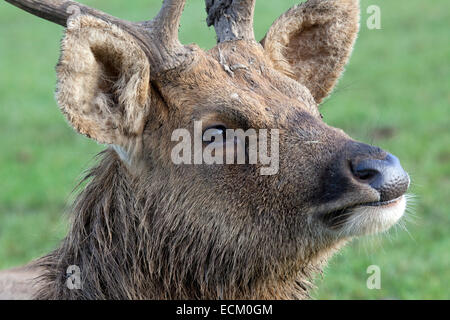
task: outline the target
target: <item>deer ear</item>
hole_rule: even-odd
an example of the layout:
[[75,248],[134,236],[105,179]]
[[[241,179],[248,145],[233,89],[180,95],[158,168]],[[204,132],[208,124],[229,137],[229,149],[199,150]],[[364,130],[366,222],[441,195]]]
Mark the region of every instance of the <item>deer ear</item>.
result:
[[266,52],[273,62],[276,69],[307,86],[318,104],[331,92],[343,70],[350,56],[359,28],[359,0],[310,0],[304,3],[295,6],[282,15],[273,23],[265,37],[261,42]]
[[149,99],[149,63],[145,54],[132,36],[118,27],[95,17],[84,15],[80,15],[69,19],[67,28],[63,39],[60,59],[56,69],[58,81],[56,95],[59,106],[73,128],[80,133],[94,139],[99,142],[126,147],[130,139],[142,133],[148,111]]

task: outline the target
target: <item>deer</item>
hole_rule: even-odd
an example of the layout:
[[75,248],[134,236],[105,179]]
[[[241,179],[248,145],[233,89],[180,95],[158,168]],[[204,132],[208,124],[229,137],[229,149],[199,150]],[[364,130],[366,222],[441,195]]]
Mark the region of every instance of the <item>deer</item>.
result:
[[[178,40],[178,30],[185,0],[164,0],[158,14],[151,20],[140,22],[125,21],[76,2],[63,0],[5,0],[27,12],[65,27],[57,73],[56,100],[69,125],[78,133],[105,145],[96,165],[85,175],[83,186],[70,209],[70,226],[67,235],[55,250],[23,267],[2,271],[0,275],[0,298],[12,299],[308,299],[316,276],[321,273],[330,257],[354,238],[387,231],[401,219],[406,209],[410,179],[397,157],[378,147],[354,140],[342,130],[326,125],[319,110],[320,103],[329,96],[342,74],[352,52],[359,29],[360,7],[358,0],[309,0],[294,6],[275,20],[261,41],[255,40],[253,25],[255,0],[206,0],[207,25],[215,28],[218,44],[206,51],[194,44],[184,45]],[[175,164],[170,157],[175,143],[170,137],[180,127],[192,132],[194,121],[202,121],[202,130],[213,130],[217,136],[226,137],[228,129],[277,129],[279,133],[279,169],[276,174],[262,175],[259,170],[263,164]],[[68,286],[69,266],[79,267],[80,288]],[[218,141],[203,141],[202,149]]]

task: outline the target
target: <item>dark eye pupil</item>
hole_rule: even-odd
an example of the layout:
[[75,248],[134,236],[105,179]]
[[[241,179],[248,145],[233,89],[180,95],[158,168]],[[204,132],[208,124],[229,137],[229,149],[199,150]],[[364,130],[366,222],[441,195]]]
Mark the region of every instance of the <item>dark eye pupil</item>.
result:
[[206,129],[205,131],[209,130],[213,130],[214,133],[221,134],[224,136],[225,136],[227,128],[225,126],[221,125],[216,125],[218,126],[212,126]]
[[225,126],[221,125],[216,125],[214,126],[208,127],[208,128],[204,130],[203,134],[208,131],[209,134],[212,135],[211,142],[215,141],[215,137],[221,135],[224,142],[226,139],[226,132],[227,128]]

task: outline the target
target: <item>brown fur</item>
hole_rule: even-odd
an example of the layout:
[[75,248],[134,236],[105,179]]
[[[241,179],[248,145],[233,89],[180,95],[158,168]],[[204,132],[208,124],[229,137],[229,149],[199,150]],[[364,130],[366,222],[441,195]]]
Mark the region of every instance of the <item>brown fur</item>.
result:
[[[202,204],[192,204],[188,209],[184,203],[196,191],[184,184],[177,194],[168,196],[166,192],[172,192],[172,181],[156,176],[144,180],[130,178],[125,168],[113,151],[108,151],[103,154],[102,162],[86,177],[91,180],[75,202],[71,231],[60,248],[40,261],[40,265],[46,268],[45,279],[49,285],[45,285],[37,296],[41,299],[188,299],[220,298],[225,299],[247,298],[270,299],[293,299],[306,298],[312,274],[319,271],[327,256],[338,247],[324,248],[311,257],[305,257],[302,261],[288,260],[281,265],[278,260],[282,243],[273,243],[271,248],[264,245],[268,235],[260,236],[262,231],[247,227],[239,220],[244,219],[263,219],[255,217],[242,217],[227,223],[225,213],[216,222],[212,216],[222,212],[202,213],[198,207]],[[83,290],[68,290],[65,284],[65,269],[72,264],[81,266],[83,276]],[[262,251],[250,255],[248,251],[263,245]],[[189,210],[190,217],[180,215],[181,208]],[[168,183],[167,187],[161,189],[161,181]],[[167,197],[178,197],[176,204]],[[219,231],[224,228],[228,229],[226,235]],[[278,221],[287,224],[286,217]]]
[[56,96],[61,109],[71,124],[77,131],[102,143],[116,143],[123,146],[127,141],[118,142],[116,137],[125,137],[129,135],[141,135],[143,128],[142,123],[148,113],[148,106],[149,76],[150,68],[147,58],[132,36],[123,31],[119,27],[96,18],[89,16],[84,16],[79,19],[74,19],[67,29],[62,44],[60,60],[57,66],[58,82]]
[[293,7],[274,22],[262,42],[276,69],[306,85],[318,103],[330,93],[340,76],[350,56],[359,26],[359,5],[357,0],[343,0],[339,1],[329,0],[312,0]]
[[42,269],[38,268],[32,262],[30,265],[26,266],[3,271],[0,271],[0,300],[28,300],[33,298],[33,294],[39,288],[38,283],[38,278],[42,275],[43,271]]
[[[321,219],[321,214],[363,202],[377,201],[378,195],[368,186],[353,179],[342,169],[348,162],[347,158],[367,155],[382,158],[385,153],[378,149],[364,149],[340,130],[328,126],[322,121],[316,106],[335,84],[351,51],[357,30],[358,12],[357,0],[313,1],[286,12],[271,28],[262,45],[249,39],[222,42],[207,53],[191,45],[192,61],[148,79],[150,66],[138,44],[124,31],[99,19],[82,15],[75,18],[65,36],[58,71],[58,101],[72,126],[81,133],[113,146],[102,153],[99,164],[86,176],[86,183],[71,210],[72,218],[70,232],[59,248],[38,262],[43,270],[37,299],[296,299],[307,298],[313,275],[320,271],[328,258],[348,240],[331,232]],[[230,128],[275,128],[280,130],[280,167],[278,175],[260,176],[259,165],[176,165],[169,159],[174,143],[170,139],[172,131],[180,127],[192,130],[192,120],[202,120],[204,128],[220,122]],[[66,268],[75,264],[81,267],[83,290],[69,290],[66,285]],[[343,30],[334,29],[342,24]],[[336,12],[336,19],[329,18]]]

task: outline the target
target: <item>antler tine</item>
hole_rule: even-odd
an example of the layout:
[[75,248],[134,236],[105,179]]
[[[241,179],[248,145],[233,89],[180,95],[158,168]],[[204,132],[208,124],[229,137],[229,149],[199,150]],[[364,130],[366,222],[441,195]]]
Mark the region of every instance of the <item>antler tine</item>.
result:
[[162,39],[163,43],[170,45],[173,44],[179,44],[178,37],[178,30],[180,23],[181,16],[185,5],[186,0],[164,0],[163,4],[157,16],[153,19],[151,24],[153,31],[157,33]]
[[107,14],[74,1],[66,0],[4,0],[15,6],[37,16],[60,25],[66,27],[68,19],[72,14],[88,14],[115,24],[119,26],[132,35],[138,42],[147,55],[151,64],[151,74],[156,77],[160,73],[177,67],[184,63],[193,54],[191,50],[181,45],[178,39],[178,29],[181,16],[184,6],[186,0],[164,0],[161,10],[156,17],[152,20],[141,23],[137,23],[119,19]]
[[218,43],[226,41],[239,40],[237,39],[254,40],[253,21],[254,14],[255,0],[205,0],[206,4],[206,10],[208,14],[207,21],[208,26],[214,25],[216,32]]
[[77,11],[80,13],[87,14],[118,24],[131,24],[128,22],[117,18],[95,9],[89,7],[74,1],[62,0],[4,0],[7,2],[34,15],[62,26],[66,27],[68,18]]

